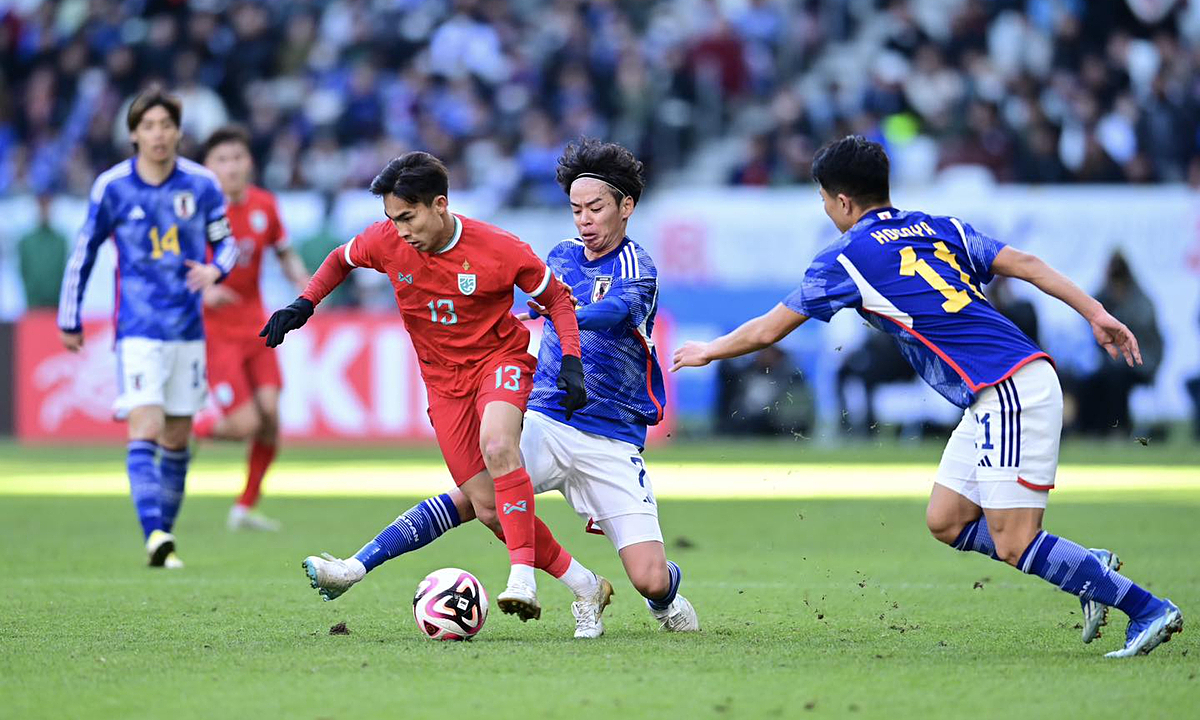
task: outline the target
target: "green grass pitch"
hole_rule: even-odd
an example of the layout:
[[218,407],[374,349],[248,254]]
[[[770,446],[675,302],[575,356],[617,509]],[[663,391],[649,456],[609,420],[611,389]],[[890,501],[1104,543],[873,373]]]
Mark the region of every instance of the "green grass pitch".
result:
[[[411,617],[411,595],[421,576],[438,567],[459,566],[475,572],[494,595],[507,573],[504,549],[479,525],[459,527],[423,551],[386,564],[337,602],[321,603],[299,568],[303,556],[322,551],[349,554],[418,497],[268,497],[263,508],[286,523],[280,535],[227,534],[222,526],[229,499],[201,491],[186,501],[177,532],[187,568],[179,573],[146,569],[130,500],[114,494],[72,496],[6,491],[7,478],[53,467],[50,477],[120,468],[120,449],[26,449],[0,446],[0,517],[4,603],[0,616],[0,718],[370,718],[374,717],[657,718],[671,713],[690,718],[1184,717],[1200,705],[1200,649],[1194,624],[1200,617],[1200,478],[1180,488],[1178,472],[1196,470],[1190,456],[1135,467],[1139,489],[1064,491],[1052,498],[1046,521],[1049,531],[1121,552],[1128,576],[1173,599],[1184,611],[1187,629],[1148,657],[1116,662],[1101,657],[1123,639],[1124,619],[1116,610],[1103,638],[1087,647],[1079,642],[1077,601],[1040,581],[977,555],[952,552],[927,536],[921,497],[718,499],[661,498],[661,512],[669,553],[685,570],[683,590],[701,614],[703,632],[689,637],[659,633],[604,538],[588,534],[561,500],[539,496],[538,511],[576,557],[613,580],[617,591],[600,641],[573,642],[568,592],[541,574],[542,620],[525,624],[494,609],[477,641],[435,644],[420,637]],[[649,464],[718,468],[724,451],[710,447],[703,457],[685,449],[650,452]],[[361,450],[321,450],[288,454],[270,481],[284,486],[289,473],[318,456],[351,463]],[[240,449],[202,454],[196,469],[238,475]],[[822,456],[803,468],[826,483],[839,482],[837,458]],[[907,451],[932,471],[937,450]],[[759,462],[787,461],[760,448],[751,451]],[[1177,478],[1162,488],[1153,482],[1158,471]],[[346,622],[350,635],[329,635],[337,622]],[[892,466],[880,463],[877,472],[885,483]]]

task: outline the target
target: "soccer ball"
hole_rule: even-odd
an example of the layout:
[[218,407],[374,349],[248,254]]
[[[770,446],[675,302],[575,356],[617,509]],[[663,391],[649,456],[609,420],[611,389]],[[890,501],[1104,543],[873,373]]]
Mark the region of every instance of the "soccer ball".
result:
[[428,575],[418,586],[413,601],[414,618],[420,631],[430,639],[439,640],[469,640],[482,629],[488,612],[488,598],[481,582],[467,571],[456,568],[443,568]]

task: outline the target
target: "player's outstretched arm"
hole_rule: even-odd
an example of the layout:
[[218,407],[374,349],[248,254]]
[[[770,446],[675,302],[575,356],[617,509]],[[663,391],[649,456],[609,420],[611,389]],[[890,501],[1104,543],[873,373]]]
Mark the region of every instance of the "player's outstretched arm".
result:
[[310,282],[311,278],[298,253],[292,247],[288,246],[277,250],[277,257],[284,275],[291,282],[298,287],[304,288]]
[[746,322],[733,331],[710,342],[689,341],[675,351],[671,371],[675,372],[684,367],[701,367],[715,360],[736,357],[760,350],[781,340],[807,320],[808,316],[795,312],[781,303],[767,313]]
[[1101,303],[1080,288],[1068,278],[1034,255],[1006,246],[995,256],[990,269],[993,274],[1025,280],[1046,293],[1064,302],[1088,321],[1096,340],[1114,360],[1122,355],[1129,366],[1141,365],[1142,359],[1136,337],[1126,326],[1106,311]]
[[273,348],[282,343],[286,333],[303,326],[312,315],[316,305],[344,281],[354,267],[347,258],[348,253],[347,246],[343,245],[333,250],[310,280],[301,295],[288,306],[274,313],[260,332],[260,337],[266,338],[266,345]]

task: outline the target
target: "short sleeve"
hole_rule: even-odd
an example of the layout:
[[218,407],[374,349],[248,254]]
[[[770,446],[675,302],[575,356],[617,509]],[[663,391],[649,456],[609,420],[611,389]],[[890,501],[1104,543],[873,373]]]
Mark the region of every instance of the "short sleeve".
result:
[[978,231],[970,225],[953,218],[949,219],[958,231],[973,269],[980,281],[985,284],[991,281],[993,277],[990,268],[997,254],[1005,247],[1004,243]]
[[539,296],[549,287],[552,275],[551,270],[533,250],[529,245],[518,240],[511,244],[511,253],[513,260],[513,265],[516,269],[514,284],[528,295],[535,298]]
[[782,301],[786,307],[805,316],[828,322],[836,312],[847,307],[858,307],[863,302],[858,288],[839,259],[841,246],[823,251],[818,255],[806,270],[800,286]]

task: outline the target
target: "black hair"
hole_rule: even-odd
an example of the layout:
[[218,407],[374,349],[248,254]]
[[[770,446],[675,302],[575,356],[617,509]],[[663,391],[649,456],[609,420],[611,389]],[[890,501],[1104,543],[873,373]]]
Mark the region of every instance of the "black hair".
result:
[[645,186],[643,174],[643,163],[636,158],[630,150],[616,143],[606,143],[594,138],[582,138],[576,142],[568,143],[558,161],[556,180],[569,196],[572,183],[580,177],[590,177],[598,179],[608,184],[618,204],[627,196],[632,198],[636,205]]
[[448,171],[440,160],[429,153],[418,151],[413,151],[391,160],[387,165],[371,182],[370,193],[382,197],[390,193],[412,204],[421,203],[430,207],[436,197],[448,195]]
[[170,117],[177,128],[181,127],[182,109],[182,104],[179,98],[169,94],[164,88],[158,85],[152,85],[136,97],[130,105],[127,114],[127,127],[131,133],[135,131],[146,112],[155,107],[163,107]]
[[205,140],[200,153],[201,162],[205,162],[212,151],[217,147],[225,143],[234,142],[242,144],[247,151],[251,151],[251,135],[243,126],[236,124],[228,124],[217,129]]
[[888,203],[890,198],[889,177],[890,162],[884,149],[879,143],[868,140],[861,136],[851,135],[827,144],[816,153],[812,162],[811,170],[813,179],[830,195],[844,194],[859,203],[872,205]]

